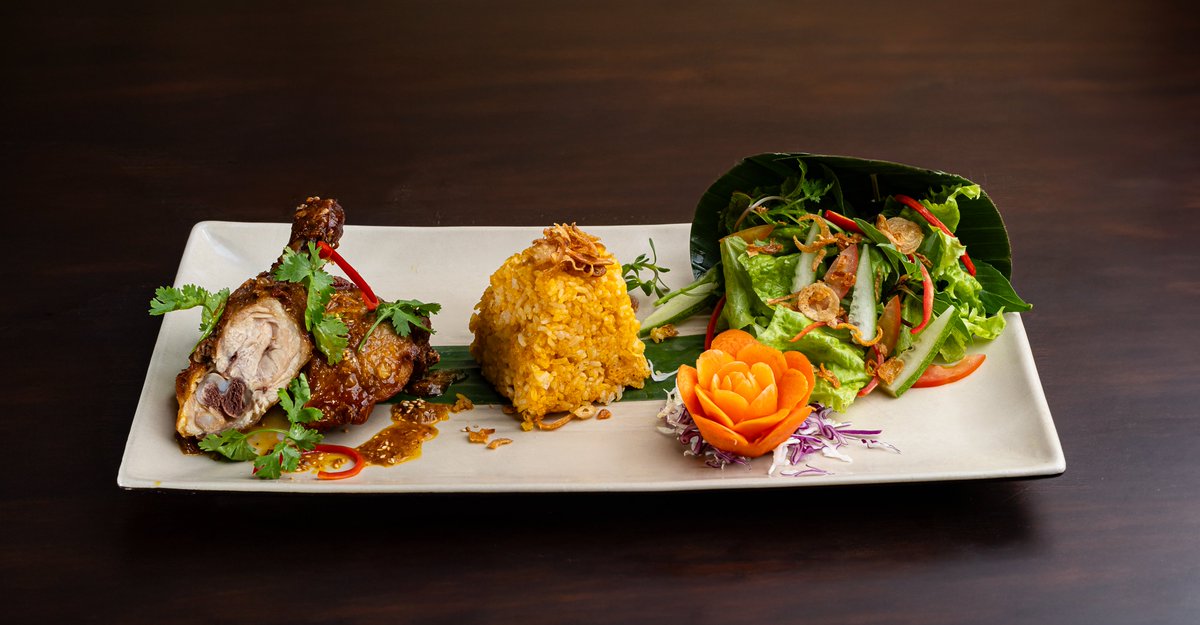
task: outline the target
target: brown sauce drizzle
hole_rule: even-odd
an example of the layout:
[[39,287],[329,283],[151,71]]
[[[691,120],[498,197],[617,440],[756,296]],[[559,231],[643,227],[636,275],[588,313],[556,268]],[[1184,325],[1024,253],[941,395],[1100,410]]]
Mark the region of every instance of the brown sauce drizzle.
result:
[[405,400],[392,405],[391,410],[392,425],[388,426],[361,445],[356,448],[368,464],[380,466],[391,466],[420,457],[422,444],[438,435],[438,430],[433,424],[449,419],[450,405],[429,403],[423,400]]

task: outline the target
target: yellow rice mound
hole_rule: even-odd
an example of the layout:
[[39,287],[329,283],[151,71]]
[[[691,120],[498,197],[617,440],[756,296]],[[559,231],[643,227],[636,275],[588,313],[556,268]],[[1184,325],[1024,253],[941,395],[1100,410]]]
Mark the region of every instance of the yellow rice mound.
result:
[[[469,323],[474,336],[469,352],[481,366],[482,373],[527,421],[538,420],[547,413],[572,410],[591,402],[607,403],[619,399],[625,386],[641,388],[650,372],[638,334],[639,328],[618,263],[597,240],[570,224],[545,229],[546,238],[509,258],[493,275]],[[569,239],[576,249],[556,248],[548,241]],[[578,253],[579,245],[590,253]]]

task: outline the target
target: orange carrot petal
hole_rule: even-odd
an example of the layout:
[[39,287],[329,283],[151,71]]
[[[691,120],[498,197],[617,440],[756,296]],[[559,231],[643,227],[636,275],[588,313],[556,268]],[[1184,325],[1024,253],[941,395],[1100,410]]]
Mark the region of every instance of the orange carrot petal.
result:
[[811,406],[803,405],[793,409],[783,421],[778,424],[774,429],[752,442],[747,450],[739,452],[750,457],[757,457],[771,452],[788,438],[804,421],[811,412]]
[[693,419],[704,440],[716,448],[728,452],[746,455],[746,450],[750,448],[750,444],[745,437],[722,424],[699,415],[693,415]]
[[756,338],[744,331],[736,329],[731,329],[723,332],[714,338],[710,349],[723,351],[731,355],[735,355],[739,352],[741,348],[748,344],[757,342]]
[[734,361],[733,356],[724,352],[717,350],[709,350],[702,353],[697,360],[698,381],[700,385],[706,387],[710,385],[714,376],[718,375],[723,366]]
[[744,436],[748,440],[752,442],[763,436],[767,432],[773,430],[778,424],[789,416],[791,408],[782,408],[778,410],[755,419],[746,420],[735,424],[733,429]]
[[787,368],[786,358],[780,351],[757,342],[744,346],[738,353],[736,359],[750,365],[753,372],[754,363],[759,362],[767,364],[774,371],[774,379],[778,380]]
[[677,387],[681,398],[690,413],[694,415],[699,413],[701,408],[696,392],[698,377],[697,370],[687,365],[682,365],[679,369],[676,378]]
[[790,409],[795,406],[807,403],[813,387],[808,378],[803,372],[794,369],[786,372],[778,384],[778,406]]
[[809,390],[815,385],[815,372],[810,361],[803,353],[796,351],[787,351],[785,356],[789,369],[801,371],[807,379]]
[[696,394],[700,404],[700,410],[693,412],[693,417],[702,416],[732,428],[735,422],[725,412],[722,407],[717,404],[705,389],[701,386],[696,386]]

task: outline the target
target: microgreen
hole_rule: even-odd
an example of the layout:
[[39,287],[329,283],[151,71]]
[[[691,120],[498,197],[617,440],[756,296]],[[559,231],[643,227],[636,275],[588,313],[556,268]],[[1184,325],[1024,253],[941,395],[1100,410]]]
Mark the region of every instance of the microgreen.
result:
[[[662,280],[661,275],[670,271],[669,269],[658,265],[657,254],[653,240],[649,238],[649,244],[652,251],[652,258],[644,254],[637,256],[633,262],[622,265],[623,277],[630,292],[640,288],[645,295],[650,295],[652,291],[656,296],[661,297],[670,290]],[[652,272],[649,279],[643,280],[641,276],[643,270]]]

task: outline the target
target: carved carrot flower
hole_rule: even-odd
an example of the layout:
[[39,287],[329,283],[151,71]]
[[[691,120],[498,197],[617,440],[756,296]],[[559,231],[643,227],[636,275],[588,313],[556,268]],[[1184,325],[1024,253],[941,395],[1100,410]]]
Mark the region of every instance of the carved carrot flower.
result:
[[811,411],[808,402],[815,380],[812,366],[803,354],[793,351],[783,352],[762,344],[742,330],[727,330],[714,339],[711,348],[700,355],[695,368],[685,365],[680,367],[677,378],[679,393],[704,439],[716,448],[749,457],[757,457],[770,452],[789,437],[803,422]]

